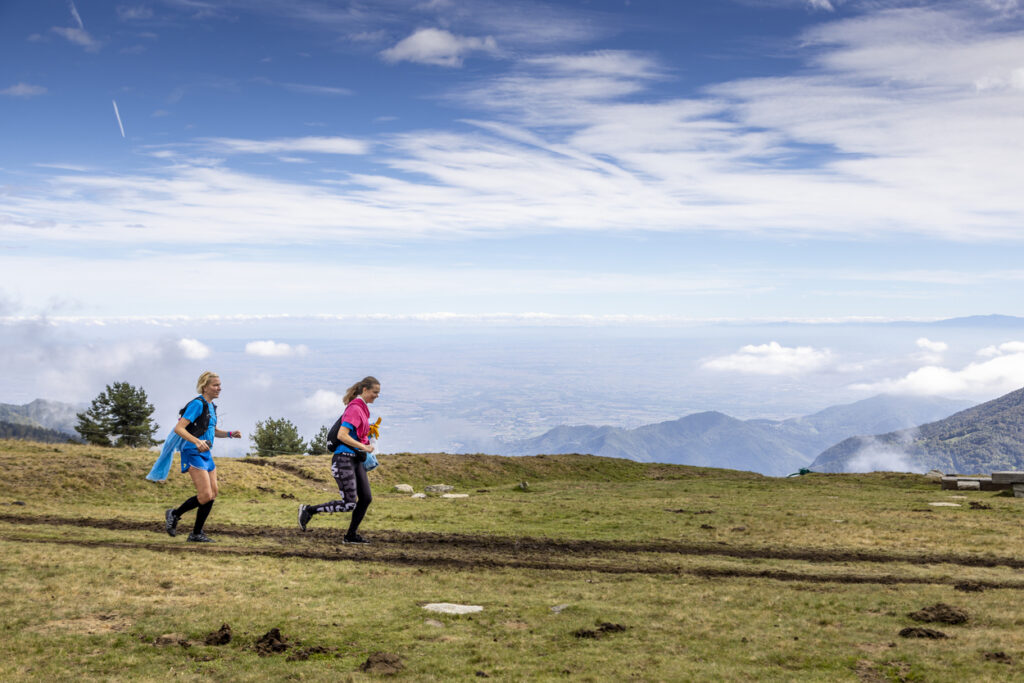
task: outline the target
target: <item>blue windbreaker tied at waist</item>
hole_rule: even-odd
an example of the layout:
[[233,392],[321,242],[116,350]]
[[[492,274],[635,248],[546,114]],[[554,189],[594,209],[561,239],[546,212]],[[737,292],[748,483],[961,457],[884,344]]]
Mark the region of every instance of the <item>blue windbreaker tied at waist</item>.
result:
[[187,442],[172,430],[166,439],[160,455],[154,464],[150,472],[146,475],[146,479],[157,482],[166,480],[169,474],[172,464],[174,452],[179,451]]

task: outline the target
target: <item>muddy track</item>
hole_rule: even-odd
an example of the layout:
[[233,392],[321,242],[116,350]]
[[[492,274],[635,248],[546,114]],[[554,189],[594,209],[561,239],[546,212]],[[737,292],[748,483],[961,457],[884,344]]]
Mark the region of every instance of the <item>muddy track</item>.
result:
[[[268,557],[278,559],[310,559],[326,561],[368,562],[420,567],[471,570],[514,569],[599,573],[691,576],[708,579],[749,578],[794,582],[833,584],[916,585],[957,585],[959,579],[886,575],[828,574],[775,570],[696,568],[660,565],[644,565],[635,561],[593,563],[581,558],[521,558],[496,556],[482,557],[476,552],[432,555],[395,551],[377,546],[279,549],[199,546],[176,542],[140,543],[77,539],[49,539],[27,538],[0,534],[0,541],[128,550],[144,550],[168,553],[196,553],[246,557]],[[1000,581],[974,581],[975,586],[985,589],[1001,589],[1024,590],[1024,582]]]
[[[373,539],[379,544],[402,547],[411,552],[454,550],[479,554],[509,553],[518,556],[555,554],[568,558],[595,558],[618,554],[647,553],[693,556],[714,556],[744,559],[765,559],[830,563],[854,562],[863,563],[901,563],[913,565],[947,564],[968,567],[992,567],[1003,566],[1016,569],[1024,568],[1024,558],[946,554],[904,554],[851,550],[833,550],[809,548],[735,547],[719,544],[658,541],[653,542],[564,540],[543,538],[373,530]],[[297,529],[220,524],[216,523],[216,533],[222,536],[276,540],[283,543],[337,543],[341,532],[338,528],[310,530],[304,533]],[[146,522],[122,520],[0,514],[0,522],[28,525],[70,526],[114,530],[164,532],[162,521]]]

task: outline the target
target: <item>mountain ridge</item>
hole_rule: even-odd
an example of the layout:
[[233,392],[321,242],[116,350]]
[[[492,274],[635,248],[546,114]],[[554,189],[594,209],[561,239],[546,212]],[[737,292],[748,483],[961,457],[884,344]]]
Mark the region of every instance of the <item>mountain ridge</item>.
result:
[[882,462],[889,460],[906,468],[919,470],[938,469],[944,472],[974,474],[1005,470],[1024,470],[1024,387],[997,398],[955,413],[948,417],[909,428],[868,436],[854,436],[834,445],[818,455],[812,464],[814,470],[826,472],[849,472],[857,463]]
[[24,405],[0,403],[0,421],[15,425],[20,425],[60,432],[68,436],[77,437],[75,426],[77,422],[77,413],[85,408],[72,404],[42,399],[36,399]]
[[829,407],[812,414],[780,421],[763,419],[741,420],[716,411],[694,413],[677,419],[629,429],[606,426],[559,426],[535,437],[500,444],[497,448],[501,455],[520,455],[582,453],[650,462],[720,467],[753,471],[772,476],[782,476],[807,466],[823,450],[853,435],[869,433],[878,425],[889,431],[909,427],[948,415],[970,404],[946,399],[902,397],[880,395],[853,403]]

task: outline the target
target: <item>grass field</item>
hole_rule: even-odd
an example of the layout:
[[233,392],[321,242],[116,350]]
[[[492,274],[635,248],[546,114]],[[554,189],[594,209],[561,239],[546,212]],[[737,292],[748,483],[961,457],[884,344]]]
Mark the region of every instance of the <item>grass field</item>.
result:
[[[165,485],[144,481],[153,453],[0,440],[0,624],[0,680],[370,680],[386,676],[403,679],[742,681],[902,681],[1018,680],[1024,676],[1023,500],[988,492],[950,492],[917,474],[814,475],[782,480],[733,471],[644,464],[586,456],[499,457],[410,454],[384,456],[373,474],[374,502],[361,530],[374,544],[359,548],[340,543],[348,515],[318,515],[304,534],[295,523],[297,505],[336,498],[327,457],[293,456],[257,461],[218,459],[221,492],[206,530],[218,544],[188,544],[163,532],[162,511],[192,494],[187,476],[173,473]],[[413,498],[391,491],[395,483],[452,485],[468,499]],[[942,602],[967,617],[962,623],[919,622],[908,615]],[[427,612],[422,606],[433,601],[480,605],[484,611],[460,616]],[[906,628],[930,629],[947,637],[903,637]],[[205,644],[226,623],[230,642]],[[280,639],[260,639],[276,627]]]

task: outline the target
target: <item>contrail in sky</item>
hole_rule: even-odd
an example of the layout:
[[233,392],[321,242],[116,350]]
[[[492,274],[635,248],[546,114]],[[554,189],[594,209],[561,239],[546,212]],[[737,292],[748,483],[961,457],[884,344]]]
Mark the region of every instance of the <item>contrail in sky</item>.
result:
[[73,17],[77,23],[79,29],[84,30],[84,24],[78,12],[73,0],[69,0],[70,11],[71,11]]
[[120,130],[123,139],[125,137],[125,133],[122,121],[120,117],[116,100],[112,100],[114,110]]

